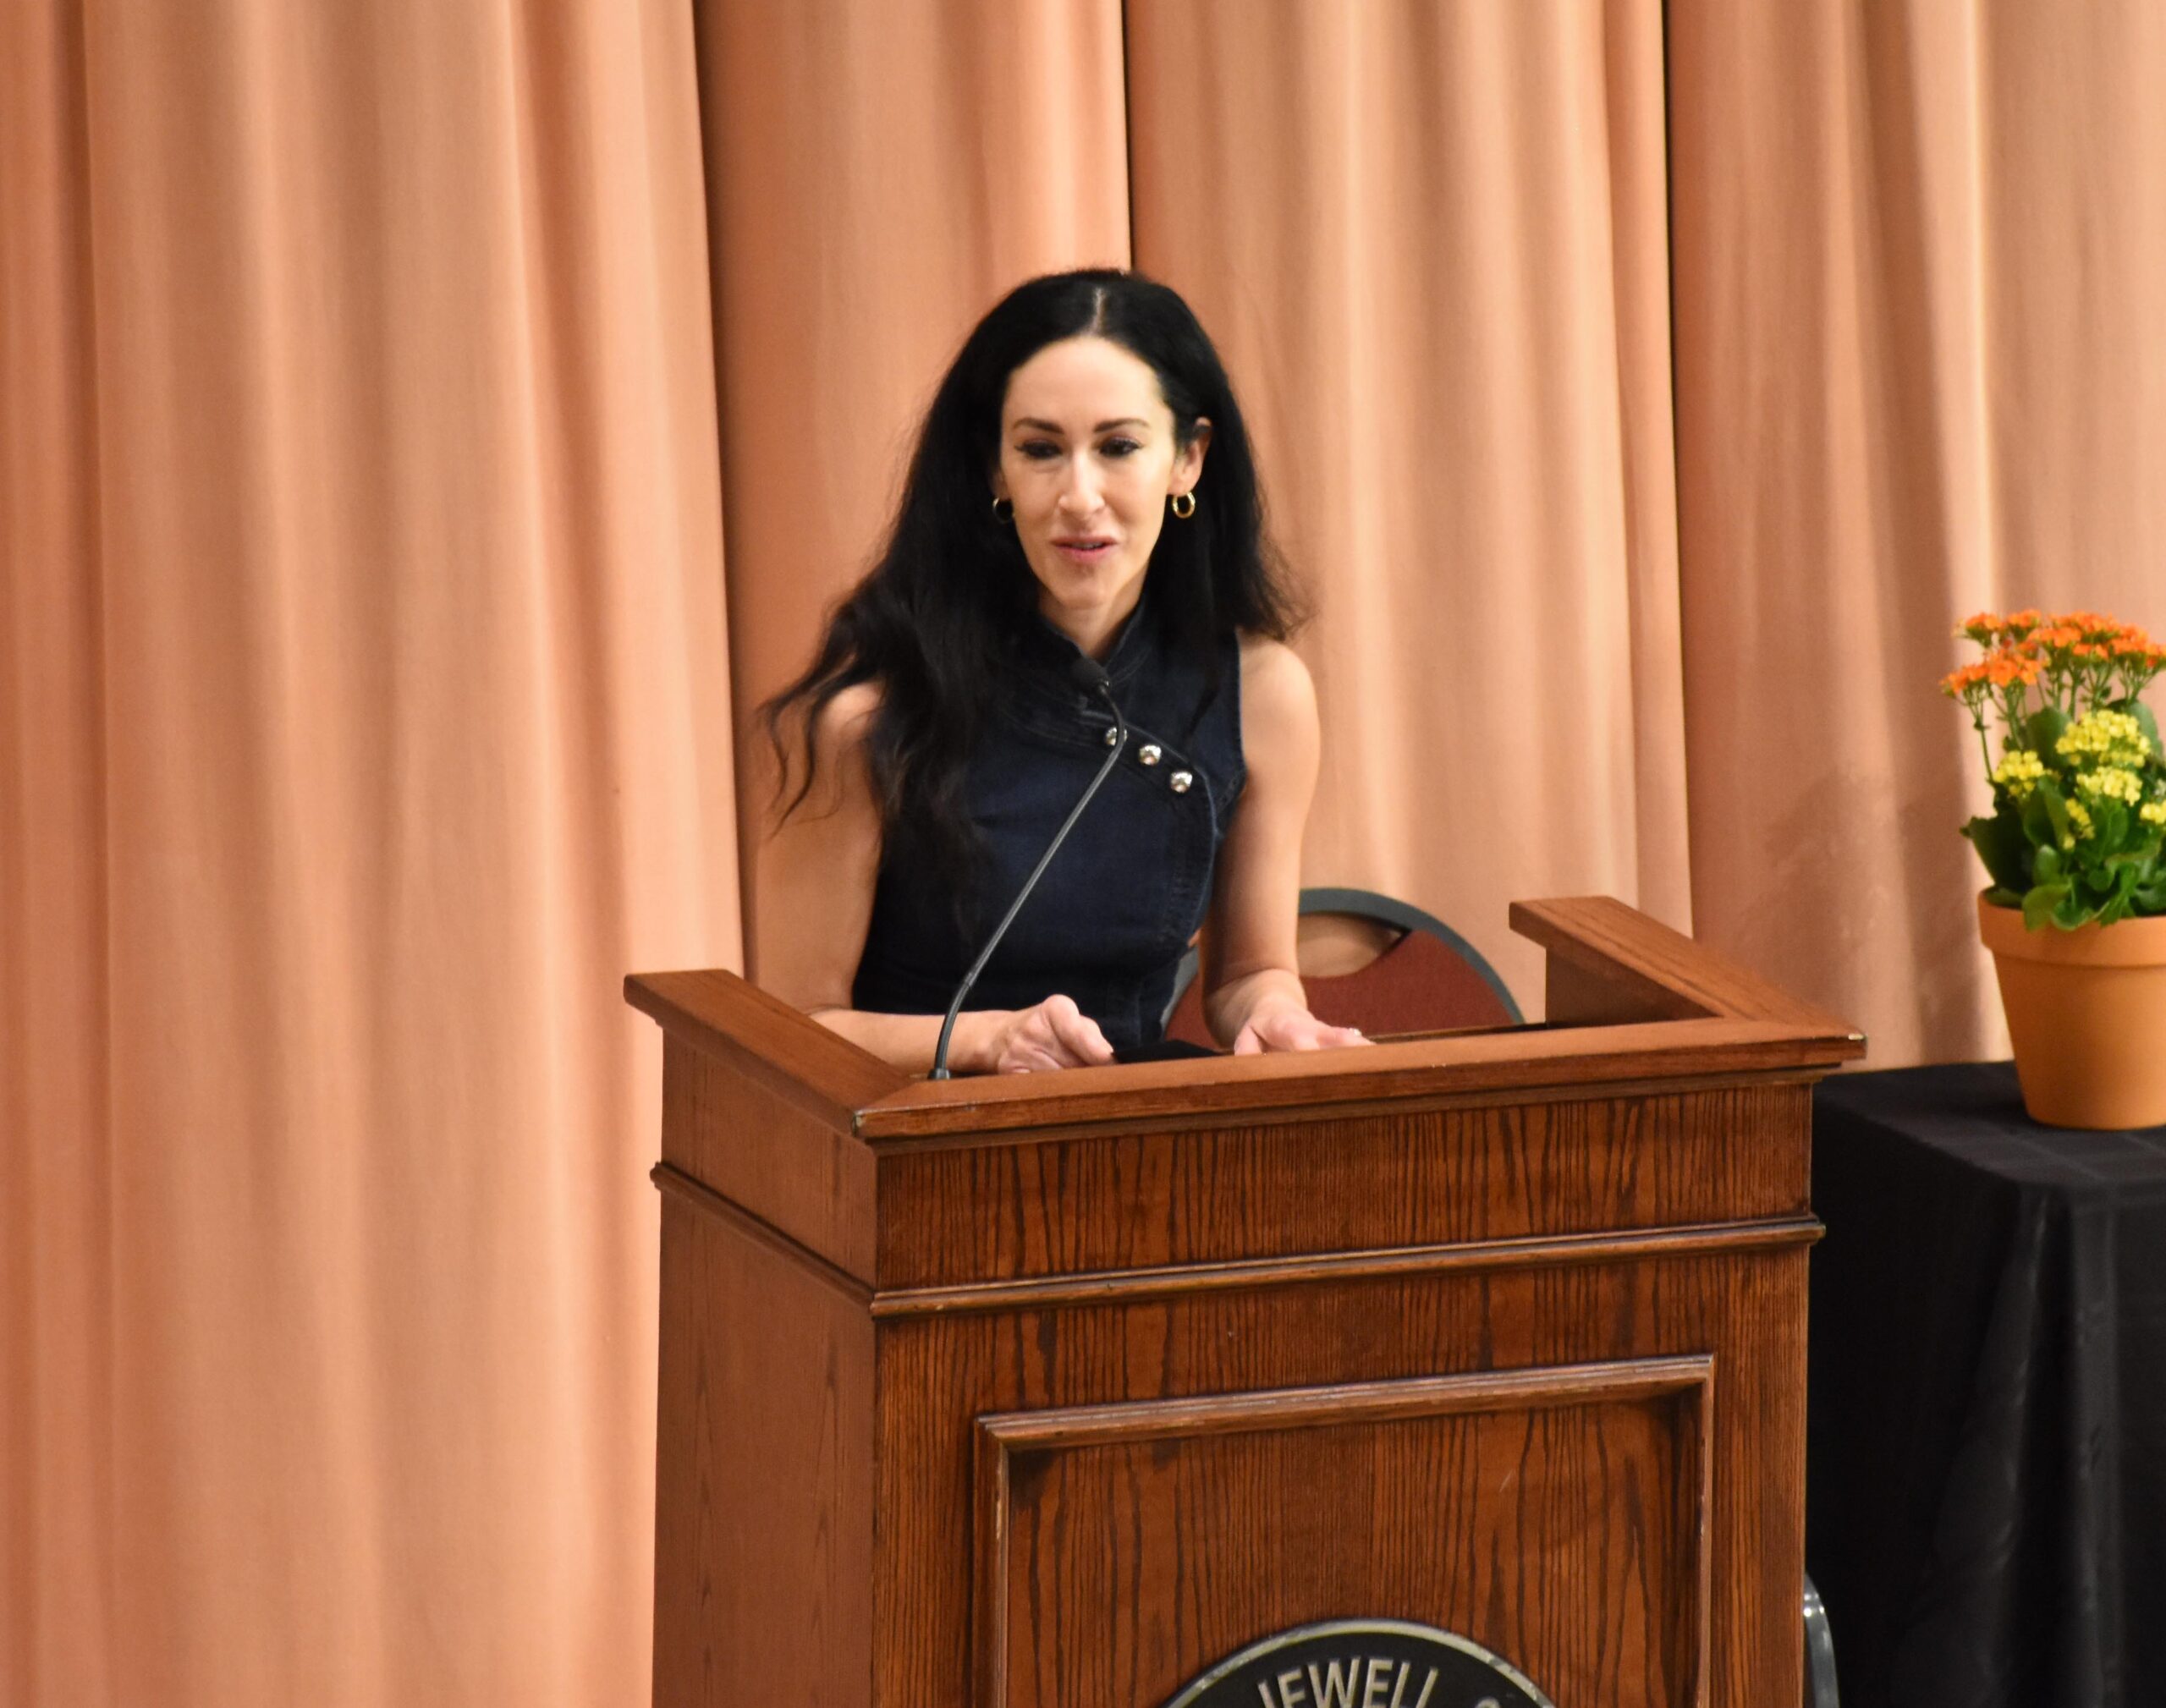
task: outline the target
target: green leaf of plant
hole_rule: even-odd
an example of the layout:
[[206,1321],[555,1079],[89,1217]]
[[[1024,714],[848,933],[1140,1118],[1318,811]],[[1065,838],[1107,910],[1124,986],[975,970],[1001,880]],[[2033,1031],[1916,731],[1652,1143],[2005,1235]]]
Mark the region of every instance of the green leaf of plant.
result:
[[1999,887],[2020,890],[2028,887],[2031,876],[2026,865],[2031,851],[2019,815],[2005,809],[1990,817],[1973,817],[1964,827],[1962,834],[1972,843],[1993,883]]
[[2033,874],[2035,881],[2040,884],[2048,884],[2064,881],[2063,854],[2057,846],[2048,845],[2037,849],[2033,859]]
[[2024,898],[2021,892],[2015,887],[1996,886],[1987,890],[1986,898],[1988,904],[2000,908],[2019,909],[2022,906]]
[[2053,813],[2048,809],[2045,786],[2034,788],[2022,802],[2019,810],[2020,823],[2026,838],[2035,849],[2059,850],[2060,836],[2054,826]]
[[2054,925],[2064,930],[2075,930],[2097,917],[2098,909],[2094,906],[2086,905],[2072,893],[2064,898],[2054,909],[2051,916]]
[[2065,882],[2038,885],[2029,891],[2023,899],[2023,909],[2026,930],[2034,931],[2044,929],[2052,920],[2054,911],[2070,895],[2070,887]]
[[2026,722],[2024,727],[2025,739],[2031,750],[2049,765],[2059,763],[2057,744],[2070,725],[2067,715],[2057,707],[2047,706],[2032,714]]
[[2051,779],[2042,779],[2034,789],[2031,799],[2040,802],[2051,826],[2056,847],[2070,839],[2072,832],[2065,804],[2059,788]]

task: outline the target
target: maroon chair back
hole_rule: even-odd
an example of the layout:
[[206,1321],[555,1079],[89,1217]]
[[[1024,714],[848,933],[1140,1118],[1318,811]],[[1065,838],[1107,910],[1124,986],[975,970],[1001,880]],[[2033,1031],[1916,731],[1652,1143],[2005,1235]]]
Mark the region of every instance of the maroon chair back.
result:
[[[1354,1026],[1372,1035],[1515,1024],[1522,1018],[1493,984],[1493,976],[1475,952],[1418,929],[1408,930],[1366,966],[1349,973],[1322,976],[1305,975],[1303,983],[1311,1012],[1329,1024]],[[1201,980],[1192,980],[1175,1005],[1167,1027],[1167,1037],[1215,1048],[1203,1013]]]

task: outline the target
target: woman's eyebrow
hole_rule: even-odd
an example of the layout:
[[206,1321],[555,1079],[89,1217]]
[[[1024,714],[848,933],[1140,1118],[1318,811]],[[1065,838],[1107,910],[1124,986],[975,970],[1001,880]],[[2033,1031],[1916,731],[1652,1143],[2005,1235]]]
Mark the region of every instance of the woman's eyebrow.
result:
[[[1148,423],[1141,418],[1122,418],[1097,423],[1092,431],[1101,433],[1121,427],[1147,427]],[[1013,425],[1019,429],[1026,428],[1054,434],[1060,434],[1064,430],[1057,425],[1037,418],[1020,418]]]

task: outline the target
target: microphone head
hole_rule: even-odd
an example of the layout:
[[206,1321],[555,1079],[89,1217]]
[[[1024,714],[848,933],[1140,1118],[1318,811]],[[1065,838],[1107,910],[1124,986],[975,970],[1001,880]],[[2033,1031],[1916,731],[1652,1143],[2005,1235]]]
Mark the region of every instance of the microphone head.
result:
[[1109,678],[1103,667],[1096,661],[1086,656],[1077,658],[1069,667],[1069,673],[1071,681],[1080,689],[1087,693],[1102,692],[1109,686]]

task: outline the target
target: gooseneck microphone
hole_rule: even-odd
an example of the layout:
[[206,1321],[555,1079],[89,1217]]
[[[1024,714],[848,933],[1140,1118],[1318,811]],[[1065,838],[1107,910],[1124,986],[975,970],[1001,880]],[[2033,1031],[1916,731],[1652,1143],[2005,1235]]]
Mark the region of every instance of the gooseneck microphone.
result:
[[964,977],[947,1011],[938,1038],[930,1079],[942,1081],[950,1077],[947,1064],[952,1033],[962,1006],[988,961],[1054,856],[1088,805],[1113,770],[1125,748],[1130,728],[1112,695],[1108,677],[1102,666],[1086,656],[1077,659],[1069,674],[1078,688],[1102,700],[1115,721],[1116,737],[1105,760],[1050,842]]

